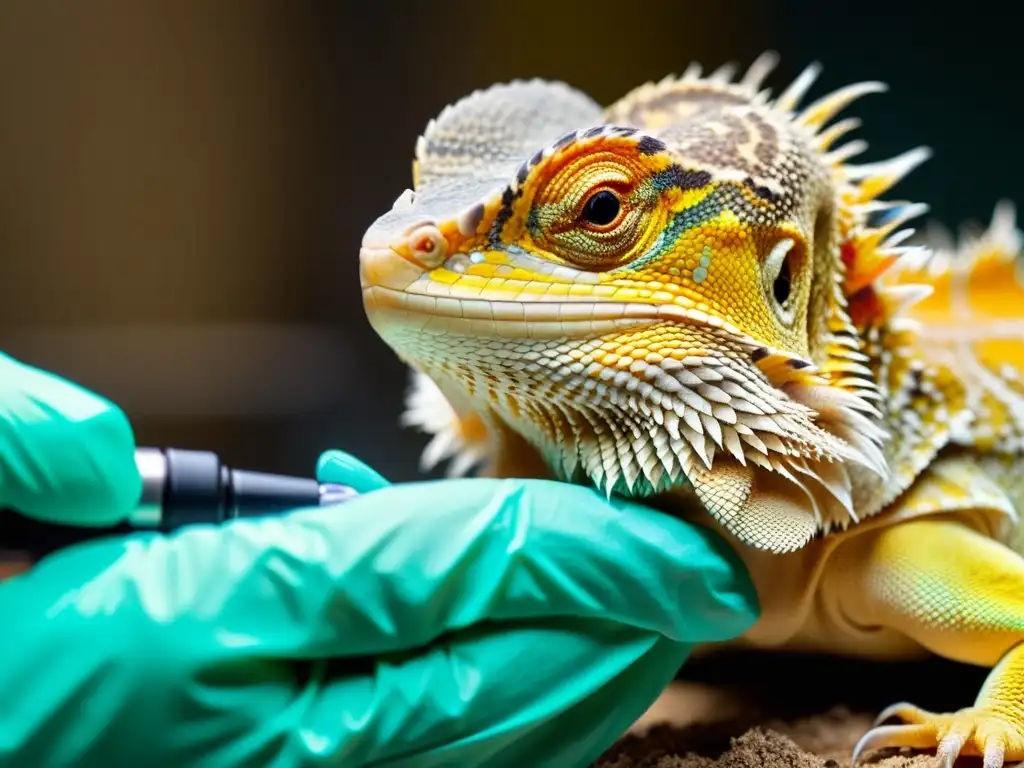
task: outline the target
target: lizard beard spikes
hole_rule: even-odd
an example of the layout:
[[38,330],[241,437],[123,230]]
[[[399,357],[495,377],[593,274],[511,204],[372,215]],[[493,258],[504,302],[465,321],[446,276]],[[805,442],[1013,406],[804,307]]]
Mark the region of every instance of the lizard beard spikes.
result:
[[[420,352],[439,362],[428,374],[440,380],[458,378],[458,388],[473,398],[486,398],[495,413],[540,449],[549,465],[564,479],[587,478],[606,493],[645,497],[690,485],[703,505],[726,529],[748,544],[778,552],[800,549],[815,533],[855,522],[848,466],[858,465],[868,472],[884,474],[887,468],[879,446],[885,435],[871,419],[873,408],[851,393],[828,386],[815,367],[715,327],[689,327],[686,331],[692,354],[650,363],[635,359],[626,370],[599,360],[602,347],[617,346],[622,340],[553,340],[532,346],[519,357],[499,360],[477,349],[463,350],[474,365],[446,363],[440,347],[434,355],[420,343]],[[481,444],[467,441],[459,419],[451,419],[452,429],[438,429],[437,418],[452,409],[429,377],[420,374],[410,397],[405,423],[423,427],[435,435],[425,454],[428,465],[452,455],[460,473],[485,455]],[[646,338],[678,335],[678,325],[644,328]],[[757,505],[747,503],[757,493]]]
[[[550,460],[566,478],[580,470],[606,492],[646,497],[688,482],[703,505],[724,527],[746,543],[779,552],[798,550],[816,533],[855,522],[848,465],[857,464],[883,476],[887,469],[879,446],[885,434],[868,418],[863,401],[851,394],[829,387],[809,365],[795,371],[789,358],[769,353],[760,358],[762,374],[735,355],[736,340],[708,332],[705,349],[729,350],[729,354],[700,354],[653,364],[634,364],[628,371],[601,369],[599,381],[575,375],[559,361],[567,350],[554,348],[541,360],[552,389],[517,404],[540,433],[532,436],[539,444],[556,446]],[[758,495],[758,505],[747,504],[754,492]]]

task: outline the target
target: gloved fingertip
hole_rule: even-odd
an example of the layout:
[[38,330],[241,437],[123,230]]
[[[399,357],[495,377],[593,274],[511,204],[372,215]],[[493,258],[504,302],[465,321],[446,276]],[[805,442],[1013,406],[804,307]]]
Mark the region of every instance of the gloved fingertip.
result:
[[121,521],[136,507],[143,485],[135,461],[135,438],[127,415],[109,400],[59,376],[0,354],[0,455],[4,455],[4,483],[0,490],[0,507],[6,506],[42,520],[87,525],[110,525]]
[[320,456],[317,463],[316,474],[317,480],[322,483],[335,483],[350,486],[359,493],[365,493],[389,486],[390,482],[376,471],[363,462],[348,453],[338,450],[327,450]]

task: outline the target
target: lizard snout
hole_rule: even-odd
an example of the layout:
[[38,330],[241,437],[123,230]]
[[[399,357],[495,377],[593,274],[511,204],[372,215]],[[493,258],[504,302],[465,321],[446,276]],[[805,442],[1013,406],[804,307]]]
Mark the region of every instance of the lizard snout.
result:
[[364,240],[360,252],[360,273],[363,287],[379,286],[401,291],[421,276],[444,263],[448,250],[448,243],[439,228],[432,223],[420,223],[409,228],[406,235],[389,244]]

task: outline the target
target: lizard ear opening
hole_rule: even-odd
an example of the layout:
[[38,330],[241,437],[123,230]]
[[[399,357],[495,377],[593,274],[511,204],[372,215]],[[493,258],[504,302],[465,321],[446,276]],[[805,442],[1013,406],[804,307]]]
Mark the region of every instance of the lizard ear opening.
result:
[[790,265],[790,260],[787,255],[780,267],[780,270],[773,283],[773,295],[776,301],[780,306],[784,306],[788,300],[791,294],[792,282],[792,271]]
[[767,298],[773,302],[774,311],[778,319],[788,328],[792,326],[796,316],[796,304],[798,300],[801,275],[806,260],[803,256],[805,249],[792,238],[787,237],[776,242],[766,256],[763,268]]

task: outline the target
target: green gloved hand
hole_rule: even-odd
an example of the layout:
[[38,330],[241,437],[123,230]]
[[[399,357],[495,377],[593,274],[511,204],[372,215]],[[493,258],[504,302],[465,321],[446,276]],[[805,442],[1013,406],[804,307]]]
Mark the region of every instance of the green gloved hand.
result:
[[134,459],[135,439],[126,416],[111,403],[60,378],[18,362],[0,352],[0,508],[13,508],[45,521],[104,526],[120,523],[136,506],[142,487]]
[[[586,766],[657,697],[697,642],[723,640],[741,634],[757,617],[756,601],[745,571],[723,542],[709,533],[637,505],[605,499],[587,489],[546,481],[458,480],[392,486],[345,453],[327,452],[318,463],[319,480],[353,484],[366,495],[340,505],[221,526],[195,526],[168,537],[149,534],[80,545],[50,556],[25,573],[0,584],[0,659],[0,765],[301,766]],[[23,374],[22,383],[0,393],[0,499],[47,518],[114,520],[124,515],[137,489],[126,422],[112,405],[5,360],[0,382]],[[23,391],[36,406],[27,420],[18,415]],[[57,443],[52,454],[24,447],[44,445]],[[99,430],[104,417],[122,427]],[[23,471],[25,455],[33,456],[32,471]],[[107,447],[89,452],[90,438]],[[87,500],[75,518],[77,497]]]

